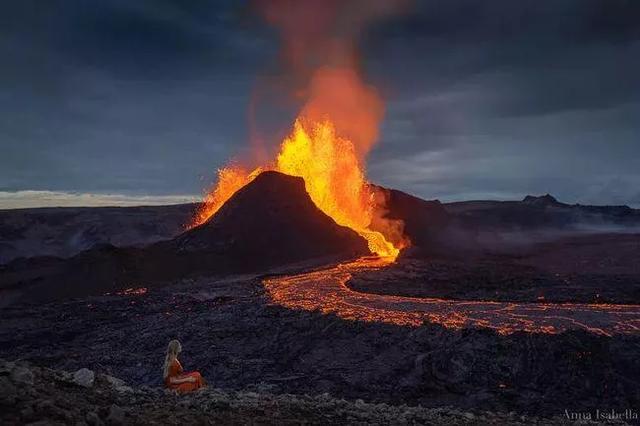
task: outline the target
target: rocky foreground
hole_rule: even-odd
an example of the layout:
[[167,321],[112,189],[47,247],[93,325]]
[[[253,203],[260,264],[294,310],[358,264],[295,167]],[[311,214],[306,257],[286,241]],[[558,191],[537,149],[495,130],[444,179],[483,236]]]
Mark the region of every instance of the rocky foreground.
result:
[[4,425],[21,424],[119,425],[126,424],[324,424],[430,424],[439,425],[496,424],[564,424],[566,418],[539,418],[486,412],[475,414],[450,408],[427,408],[365,403],[361,400],[349,401],[334,398],[326,394],[315,396],[282,394],[278,395],[261,392],[229,392],[218,389],[208,388],[189,395],[178,395],[158,387],[130,387],[118,378],[94,372],[85,368],[73,373],[34,366],[27,363],[0,360],[0,423]]

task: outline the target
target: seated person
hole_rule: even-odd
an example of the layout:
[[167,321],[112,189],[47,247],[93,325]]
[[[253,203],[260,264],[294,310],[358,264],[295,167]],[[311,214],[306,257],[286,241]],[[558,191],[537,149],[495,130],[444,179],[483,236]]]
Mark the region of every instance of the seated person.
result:
[[171,340],[168,345],[163,368],[163,376],[165,385],[167,388],[175,390],[179,393],[185,393],[197,390],[206,386],[206,383],[198,371],[185,373],[177,357],[182,350],[180,342],[176,340]]

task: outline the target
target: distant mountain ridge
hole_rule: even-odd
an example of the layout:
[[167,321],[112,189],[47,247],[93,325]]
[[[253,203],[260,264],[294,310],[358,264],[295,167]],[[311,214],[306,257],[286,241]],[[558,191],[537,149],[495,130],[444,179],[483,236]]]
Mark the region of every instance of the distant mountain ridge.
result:
[[[134,207],[43,208],[11,210],[0,210],[0,265],[21,257],[47,256],[70,257],[86,250],[106,244],[117,247],[142,246],[165,240],[170,240],[184,231],[199,204]],[[637,229],[640,233],[640,210],[625,206],[596,206],[562,203],[550,194],[540,196],[528,195],[520,201],[497,201],[481,200],[445,203],[434,200],[428,201],[397,190],[378,187],[386,195],[388,207],[387,217],[404,221],[404,229],[414,245],[423,246],[432,243],[441,229],[455,225],[466,230],[475,229],[496,231],[567,230],[580,230]]]
[[40,208],[0,210],[0,265],[20,257],[46,256],[69,257],[96,246],[106,244],[123,247],[145,245],[172,238],[184,230],[199,204],[184,204],[180,205],[125,207],[80,207]]
[[539,196],[528,195],[521,201],[487,201],[483,200],[456,202],[444,204],[445,209],[462,223],[466,225],[499,230],[531,230],[546,229],[579,230],[615,228],[640,228],[640,210],[624,205],[620,206],[596,206],[576,204],[568,204],[560,202],[550,194]]

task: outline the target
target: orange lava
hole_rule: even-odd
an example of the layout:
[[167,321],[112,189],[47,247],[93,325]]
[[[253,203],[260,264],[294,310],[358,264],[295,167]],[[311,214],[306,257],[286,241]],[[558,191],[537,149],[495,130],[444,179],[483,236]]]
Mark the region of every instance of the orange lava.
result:
[[303,178],[307,192],[318,208],[335,220],[337,224],[351,228],[367,240],[370,251],[383,258],[396,259],[401,247],[396,247],[380,232],[369,229],[377,208],[372,187],[365,181],[365,172],[353,143],[349,140],[338,135],[332,122],[326,121],[303,124],[303,120],[297,120],[290,136],[284,139],[274,164],[260,167],[250,171],[238,166],[233,166],[221,169],[218,173],[218,183],[204,200],[203,207],[198,211],[192,226],[197,226],[216,213],[223,204],[238,190],[250,182],[263,170],[273,170],[286,174]]
[[468,327],[490,328],[501,334],[510,334],[518,331],[555,334],[570,329],[580,328],[596,334],[610,336],[614,334],[640,334],[640,305],[583,304],[573,303],[528,303],[450,300],[434,298],[418,298],[360,293],[349,289],[345,284],[355,272],[370,269],[378,269],[388,265],[389,260],[373,258],[363,258],[352,262],[345,263],[326,269],[296,275],[265,279],[263,283],[272,302],[288,308],[332,314],[347,320],[387,323],[403,326],[419,326],[426,322],[440,324],[448,328],[457,329]]
[[369,229],[374,213],[374,194],[365,180],[364,172],[351,141],[338,136],[331,122],[316,123],[308,130],[297,120],[292,135],[284,140],[277,158],[276,170],[286,174],[303,177],[306,189],[316,206],[340,225],[351,228],[367,240],[371,252],[383,257],[396,258],[400,251],[379,232]]

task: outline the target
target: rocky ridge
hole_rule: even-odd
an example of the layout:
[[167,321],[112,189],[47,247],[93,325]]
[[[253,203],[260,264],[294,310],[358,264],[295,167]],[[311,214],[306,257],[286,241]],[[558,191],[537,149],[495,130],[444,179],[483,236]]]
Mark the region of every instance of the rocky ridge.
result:
[[[496,424],[563,424],[564,418],[542,418],[518,416],[513,413],[500,414],[488,412],[475,414],[450,408],[429,408],[366,403],[361,400],[351,401],[333,398],[328,393],[316,396],[281,394],[276,395],[265,392],[243,391],[231,391],[209,388],[187,395],[181,396],[166,390],[144,386],[137,388],[126,386],[122,380],[86,369],[74,373],[33,366],[27,363],[0,360],[0,423],[7,425],[16,424],[134,425],[161,424],[351,424],[427,424],[440,425]],[[85,381],[86,376],[94,376],[90,384]]]

